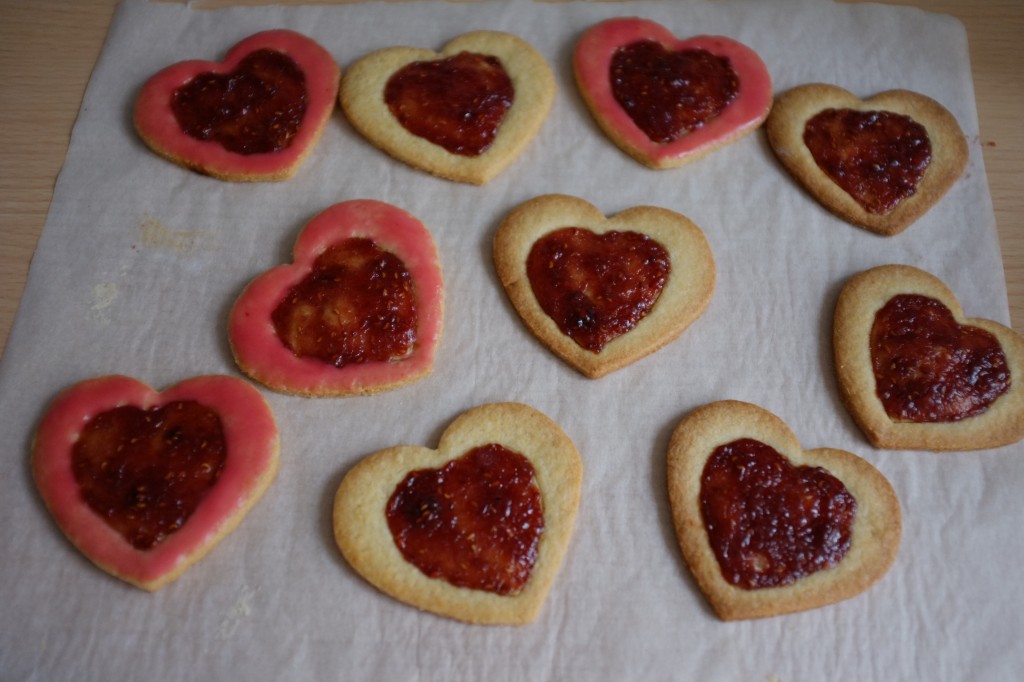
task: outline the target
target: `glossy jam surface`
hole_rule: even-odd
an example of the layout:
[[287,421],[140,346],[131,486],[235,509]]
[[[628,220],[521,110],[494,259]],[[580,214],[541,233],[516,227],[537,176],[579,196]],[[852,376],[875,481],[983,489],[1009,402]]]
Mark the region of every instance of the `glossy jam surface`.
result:
[[908,116],[884,111],[858,111],[847,109],[825,109],[809,119],[805,126],[804,141],[819,167],[870,214],[886,214],[914,194],[931,160],[931,145],[926,129]]
[[984,412],[997,398],[1010,388],[1011,378],[1005,355],[997,339],[981,328],[959,325],[948,308],[937,300],[919,295],[902,294],[894,297],[877,313],[871,331],[870,348],[877,393],[887,414],[894,420],[917,422],[952,422]]
[[228,74],[208,73],[197,75],[175,91],[172,98],[171,109],[181,128],[186,134],[196,139],[216,141],[229,151],[246,155],[273,152],[289,147],[298,131],[307,107],[307,93],[304,73],[294,61],[283,53],[269,49],[260,49],[245,57],[234,71]]
[[537,240],[527,257],[527,274],[534,294],[543,311],[552,318],[560,330],[585,349],[597,353],[610,341],[634,328],[653,308],[671,272],[671,259],[665,247],[646,235],[634,232],[608,232],[600,235],[583,228],[569,227],[554,231]]
[[613,95],[634,122],[654,142],[669,143],[716,118],[737,95],[739,88],[739,79],[728,60],[701,49],[670,51],[656,41],[643,40],[632,43],[616,50],[611,60],[610,73]]
[[429,577],[443,579],[455,586],[488,591],[502,595],[517,594],[527,582],[537,558],[538,547],[544,528],[543,506],[533,467],[525,457],[498,444],[488,444],[476,448],[439,469],[413,471],[398,485],[387,504],[387,521],[395,542],[405,558]]
[[726,581],[745,590],[788,585],[807,575],[837,565],[850,548],[852,528],[857,508],[856,500],[839,480],[820,467],[794,466],[772,447],[754,439],[740,439],[718,447],[707,461],[701,479],[700,506],[710,543]]
[[400,69],[388,81],[384,91],[385,102],[396,119],[411,133],[442,147],[451,153],[466,156],[478,156],[490,147],[504,118],[514,99],[513,85],[500,60],[492,56],[462,52],[453,56],[435,61],[415,62]]
[[326,249],[314,262],[312,269],[301,282],[292,288],[272,312],[271,319],[279,339],[297,356],[316,358],[340,368],[352,364],[401,360],[411,353],[415,344],[418,317],[413,279],[401,259],[379,247],[370,239],[352,237]]
[[149,550],[182,527],[221,474],[226,457],[226,445],[220,419],[216,412],[194,401],[176,401],[159,408],[145,410],[132,406],[118,407],[99,414],[87,423],[72,449],[72,472],[87,505],[137,549]]

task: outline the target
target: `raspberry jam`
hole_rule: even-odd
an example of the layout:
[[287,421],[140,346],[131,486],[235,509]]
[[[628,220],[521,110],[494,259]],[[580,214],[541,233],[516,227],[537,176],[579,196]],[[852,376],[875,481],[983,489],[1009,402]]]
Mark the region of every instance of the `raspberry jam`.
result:
[[532,465],[525,457],[498,444],[489,444],[475,448],[439,469],[413,471],[397,486],[386,507],[387,521],[395,542],[405,559],[429,577],[443,579],[453,585],[506,595],[517,594],[527,582],[537,558],[538,547],[544,528],[543,506]]
[[654,142],[669,143],[715,118],[736,98],[739,88],[739,79],[728,60],[701,49],[692,49],[672,52],[656,41],[641,40],[619,48],[611,58],[610,75],[614,97],[640,129]]
[[235,71],[229,74],[207,73],[198,75],[175,91],[172,98],[171,109],[182,130],[194,139],[216,141],[229,151],[246,155],[273,152],[289,147],[298,131],[307,108],[307,93],[304,73],[290,57],[276,50],[262,49],[254,52],[242,60]]
[[220,419],[216,412],[193,401],[176,401],[163,407],[145,410],[132,406],[118,407],[96,415],[86,424],[72,450],[72,472],[86,503],[135,548],[145,550],[152,548],[182,527],[220,475],[226,458],[226,446]]
[[513,85],[500,60],[493,56],[461,52],[453,56],[435,61],[415,62],[397,71],[386,83],[384,98],[392,114],[409,132],[442,147],[451,153],[466,156],[478,156],[490,147],[504,118],[514,99]]
[[847,109],[825,109],[809,119],[805,126],[804,141],[819,167],[870,214],[884,214],[890,212],[903,201],[914,194],[931,161],[931,145],[926,129],[908,116],[884,111],[858,111]]
[[981,328],[959,325],[948,308],[939,301],[920,295],[903,294],[893,297],[876,315],[871,331],[870,348],[877,393],[887,414],[894,420],[917,422],[952,422],[984,412],[995,400],[1010,388],[1011,378],[1004,353],[997,339]]
[[598,354],[607,343],[634,328],[653,308],[671,272],[671,258],[664,247],[646,235],[634,232],[608,232],[600,235],[583,228],[570,227],[557,230],[537,240],[527,257],[527,275],[540,307],[552,318],[560,330],[582,347]]
[[726,581],[745,590],[788,585],[809,574],[837,565],[849,550],[857,502],[843,484],[823,468],[793,465],[773,448],[749,437],[719,446],[707,461],[701,478],[700,501],[702,515],[710,543]]
[[326,249],[314,262],[311,272],[287,294],[271,315],[271,320],[280,340],[297,356],[316,358],[340,368],[352,364],[401,360],[411,353],[415,344],[418,318],[413,280],[402,260],[377,246],[371,239],[352,237]]

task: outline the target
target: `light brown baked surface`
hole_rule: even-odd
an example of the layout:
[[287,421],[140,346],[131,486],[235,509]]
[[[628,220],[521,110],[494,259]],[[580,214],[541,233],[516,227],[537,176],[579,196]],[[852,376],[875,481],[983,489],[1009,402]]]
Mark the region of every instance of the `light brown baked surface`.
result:
[[[446,179],[480,185],[486,183],[503,170],[522,152],[539,130],[550,110],[556,89],[554,76],[544,57],[528,43],[513,34],[490,31],[476,31],[457,36],[439,52],[415,47],[393,47],[372,52],[352,64],[343,76],[339,94],[341,106],[351,124],[372,144],[400,161]],[[402,67],[417,61],[432,61],[457,54],[462,51],[493,56],[500,60],[513,84],[514,98],[490,147],[478,156],[464,156],[451,153],[442,147],[407,131],[391,113],[384,99],[384,89],[391,76]]]
[[[457,417],[443,432],[436,450],[418,446],[396,446],[368,455],[346,474],[336,494],[333,515],[335,539],[346,560],[365,579],[386,594],[417,608],[469,623],[518,625],[531,622],[539,613],[564,558],[572,533],[582,485],[582,462],[573,443],[554,421],[530,407],[519,403],[491,403],[474,408]],[[403,558],[391,535],[385,515],[386,504],[398,484],[413,470],[439,467],[478,446],[497,443],[526,457],[533,466],[542,501],[545,528],[540,540],[537,559],[528,582],[518,594],[504,596],[481,590],[456,587],[444,580],[431,578]]]
[[[1024,339],[1011,329],[993,321],[966,317],[953,292],[939,279],[925,271],[907,265],[883,265],[857,274],[844,285],[836,305],[833,330],[834,361],[841,396],[852,417],[873,445],[886,449],[973,450],[994,448],[1021,440],[1024,434]],[[899,294],[918,294],[937,299],[948,307],[959,324],[982,328],[995,336],[1003,349],[1011,377],[1011,387],[983,413],[954,422],[940,423],[918,423],[894,421],[887,415],[877,394],[869,343],[870,331],[877,313],[892,297]]]
[[[511,211],[499,227],[494,237],[493,258],[498,276],[513,305],[531,331],[554,353],[587,377],[598,378],[649,355],[676,338],[705,311],[711,300],[716,280],[716,270],[712,252],[703,232],[685,216],[662,208],[647,206],[632,207],[608,218],[597,208],[584,200],[566,195],[550,194],[528,200]],[[641,232],[659,242],[671,256],[671,274],[653,308],[632,330],[608,343],[599,353],[588,351],[564,334],[539,305],[526,273],[526,261],[533,244],[545,234],[564,227],[582,227],[599,234],[617,230]]]
[[[902,529],[900,506],[892,486],[882,474],[865,460],[846,451],[827,448],[803,450],[795,435],[781,419],[756,405],[737,401],[726,400],[705,405],[685,417],[675,430],[670,441],[667,461],[669,498],[677,537],[685,560],[700,588],[721,620],[753,619],[812,609],[856,596],[878,581],[893,564],[899,547]],[[772,447],[796,465],[822,466],[837,477],[858,501],[849,551],[837,566],[813,573],[787,586],[748,590],[731,585],[724,579],[708,539],[700,508],[700,490],[702,474],[707,460],[717,447],[740,438],[754,438]]]
[[[938,102],[922,94],[905,90],[894,90],[883,92],[864,100],[848,91],[833,85],[815,83],[796,87],[776,97],[765,126],[768,141],[775,154],[790,173],[826,208],[842,219],[883,236],[891,236],[902,232],[938,202],[962,174],[968,161],[967,141],[954,116]],[[881,110],[909,116],[926,129],[932,146],[932,159],[915,193],[884,214],[869,213],[820,169],[803,140],[805,125],[810,118],[827,108],[850,109],[862,111]]]

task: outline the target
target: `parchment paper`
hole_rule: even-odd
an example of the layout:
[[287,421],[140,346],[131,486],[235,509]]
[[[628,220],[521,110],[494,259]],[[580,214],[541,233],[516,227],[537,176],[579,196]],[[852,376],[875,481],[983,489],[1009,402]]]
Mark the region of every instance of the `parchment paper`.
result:
[[[907,8],[803,2],[380,4],[206,11],[179,5],[130,1],[119,8],[86,94],[0,374],[0,433],[6,446],[0,467],[0,676],[5,680],[670,680],[901,680],[1016,679],[1024,667],[1021,521],[1022,445],[975,453],[878,452],[867,443],[840,405],[831,365],[831,315],[838,290],[849,275],[882,263],[910,263],[941,277],[957,293],[969,315],[1009,322],[1005,286],[980,146],[965,32],[955,20]],[[225,315],[243,286],[261,271],[289,259],[293,240],[305,222],[332,203],[355,198],[384,199],[420,217],[439,243],[447,289],[446,326],[433,376],[401,390],[367,398],[308,400],[265,392],[280,424],[282,447],[280,477],[238,529],[176,583],[150,595],[95,569],[62,537],[34,490],[28,468],[32,430],[51,399],[64,387],[88,377],[121,372],[160,387],[203,372],[239,375],[226,346]],[[153,156],[131,130],[130,109],[140,83],[169,63],[191,58],[216,59],[245,35],[276,26],[299,30],[323,44],[343,67],[371,50],[401,44],[435,49],[467,30],[492,29],[518,33],[545,54],[559,79],[556,104],[539,135],[512,167],[483,188],[454,184],[406,167],[372,148],[337,114],[298,176],[281,184],[229,184],[191,173]],[[971,162],[964,177],[932,211],[900,236],[881,238],[835,219],[794,184],[773,158],[761,131],[682,169],[658,172],[639,167],[602,136],[582,104],[571,76],[570,51],[583,30],[601,19],[624,14],[653,18],[681,36],[724,33],[756,49],[770,68],[777,92],[811,80],[834,83],[864,96],[899,86],[925,93],[951,109],[970,139]],[[330,520],[331,499],[343,474],[365,454],[399,443],[432,445],[451,419],[472,406],[501,399],[526,402],[556,420],[579,447],[586,467],[582,503],[569,554],[537,622],[525,627],[473,627],[417,611],[377,592],[349,569],[334,546]],[[689,575],[672,533],[664,475],[666,440],[683,415],[706,402],[728,397],[757,403],[785,419],[806,447],[837,446],[867,458],[891,480],[903,504],[905,534],[897,563],[883,581],[854,600],[796,615],[729,624],[716,620]],[[495,279],[490,254],[492,234],[507,211],[527,198],[553,191],[577,195],[610,212],[651,203],[684,213],[706,231],[718,265],[718,286],[709,309],[680,339],[652,356],[599,381],[584,380],[527,333]]]

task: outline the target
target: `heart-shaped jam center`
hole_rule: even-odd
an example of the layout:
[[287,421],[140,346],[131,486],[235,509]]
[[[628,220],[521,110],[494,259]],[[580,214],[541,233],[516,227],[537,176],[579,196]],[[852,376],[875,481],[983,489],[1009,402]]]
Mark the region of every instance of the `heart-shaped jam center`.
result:
[[890,212],[904,200],[914,194],[931,161],[931,145],[926,129],[908,116],[884,111],[859,111],[848,109],[825,109],[809,119],[805,126],[803,139],[819,168],[869,213],[882,214]]
[[857,502],[843,484],[822,467],[794,466],[771,446],[747,437],[719,446],[708,459],[702,474],[700,493],[701,512],[711,546],[726,581],[745,590],[786,585],[814,572],[834,566],[840,562],[849,549]]
[[307,95],[304,73],[290,57],[276,50],[262,49],[254,52],[243,59],[234,72],[226,74],[210,73],[199,74],[174,92],[171,107],[178,124],[186,134],[196,139],[216,141],[229,151],[245,155],[277,151],[289,147],[300,126],[307,108]]
[[656,241],[641,233],[612,231],[599,235],[584,228],[568,227],[549,233],[535,242],[527,258],[527,274],[534,294],[540,306],[554,321],[560,330],[585,349],[597,353],[609,342],[632,329],[651,311],[670,275],[671,259],[666,249]]
[[383,96],[391,112],[406,130],[442,147],[451,153],[466,156],[478,156],[490,147],[504,118],[514,99],[513,85],[500,60],[492,56],[462,52],[453,56],[435,61],[414,62],[398,70],[387,82]]
[[150,549],[181,528],[220,475],[226,458],[226,445],[220,419],[216,412],[194,401],[177,401],[162,407],[147,410],[124,405],[99,414],[87,422],[72,449],[72,472],[87,505],[138,550]]
[[611,60],[610,73],[613,96],[639,128],[654,142],[669,143],[717,117],[736,98],[739,87],[739,78],[727,59],[701,49],[670,51],[657,41],[642,40],[617,49]]
[[439,469],[412,471],[396,488],[386,506],[387,521],[396,545],[407,560],[429,577],[444,579],[452,585],[507,595],[519,592],[527,582],[537,558],[538,545],[545,526],[542,502],[533,467],[525,457],[498,444],[489,444],[475,448]]
[[957,323],[949,309],[939,301],[920,295],[901,294],[892,298],[876,314],[871,331],[871,357],[878,395],[886,412],[892,419],[915,422],[953,422],[983,412],[1010,387],[1011,378],[1005,355],[997,339],[986,330]]
[[411,353],[415,344],[418,318],[415,292],[412,276],[401,259],[377,246],[371,239],[352,237],[328,248],[315,260],[311,270],[302,281],[292,288],[274,310],[271,319],[279,339],[297,356],[317,358],[340,368],[352,364],[400,360]]

